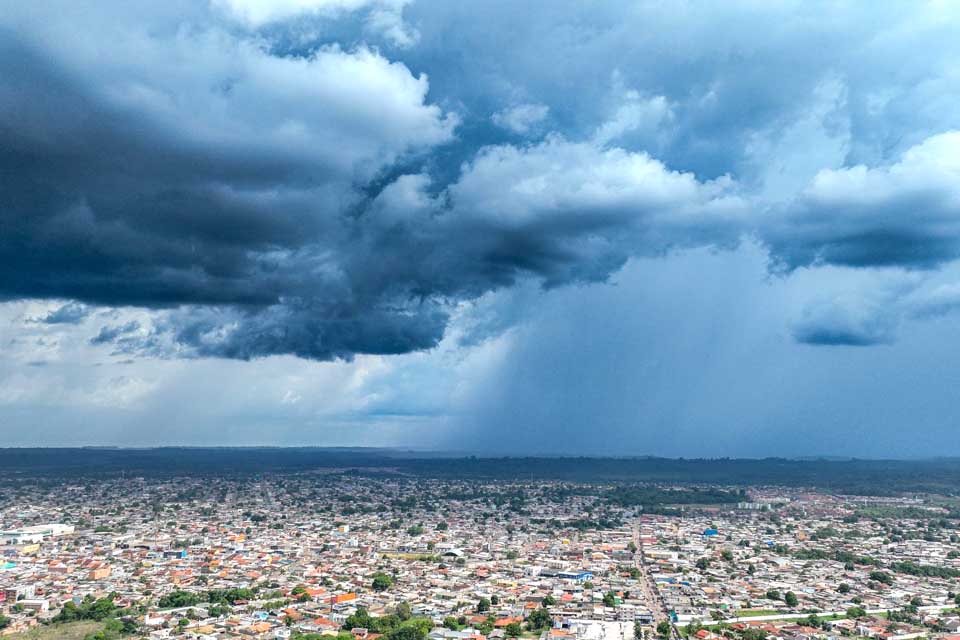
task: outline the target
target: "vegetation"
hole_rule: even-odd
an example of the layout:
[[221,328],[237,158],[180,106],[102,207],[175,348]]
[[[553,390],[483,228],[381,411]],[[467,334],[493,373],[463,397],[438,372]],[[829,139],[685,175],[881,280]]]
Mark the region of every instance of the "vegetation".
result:
[[[195,606],[202,603],[209,603],[222,606],[234,605],[238,602],[254,599],[257,594],[255,590],[244,588],[234,588],[230,589],[209,590],[205,592],[192,592],[177,590],[163,596],[158,601],[158,607],[162,609],[178,608]],[[226,611],[223,609],[218,609],[222,613]]]
[[889,568],[893,571],[915,576],[945,578],[946,579],[952,579],[960,577],[960,570],[948,567],[943,567],[928,565],[919,565],[909,561],[890,563]]
[[393,585],[393,578],[387,574],[379,572],[374,575],[372,583],[372,588],[376,591],[380,592],[385,591]]
[[538,608],[531,613],[527,619],[528,628],[532,631],[539,631],[548,628],[552,625],[552,619],[548,611],[544,608]]
[[[408,617],[410,609],[404,609],[401,604],[397,609],[397,613],[376,617],[370,616],[365,608],[359,607],[356,612],[347,618],[342,629],[348,631],[354,628],[367,628],[370,632],[384,634],[385,640],[423,640],[429,632],[432,626],[430,619]],[[458,621],[454,618],[454,622]]]
[[869,579],[874,581],[880,583],[888,585],[892,585],[894,581],[893,577],[889,573],[882,571],[877,570],[869,572]]
[[3,636],[4,640],[84,640],[103,629],[104,623],[89,621],[47,625],[35,627],[25,632],[7,636]]
[[103,621],[116,615],[118,608],[114,605],[112,596],[94,600],[93,596],[86,596],[79,606],[72,601],[67,601],[60,612],[53,619],[53,623],[63,623],[84,620]]

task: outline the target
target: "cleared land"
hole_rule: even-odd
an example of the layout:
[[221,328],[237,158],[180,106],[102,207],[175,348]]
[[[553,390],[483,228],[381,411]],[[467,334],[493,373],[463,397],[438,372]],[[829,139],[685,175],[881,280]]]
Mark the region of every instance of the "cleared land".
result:
[[87,635],[102,630],[102,623],[89,621],[83,621],[59,625],[41,626],[22,633],[6,636],[4,640],[81,640]]

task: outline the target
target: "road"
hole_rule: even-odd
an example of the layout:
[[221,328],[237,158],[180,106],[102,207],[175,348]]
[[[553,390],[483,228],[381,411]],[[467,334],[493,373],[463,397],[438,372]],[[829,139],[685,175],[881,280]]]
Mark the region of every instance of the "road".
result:
[[640,572],[640,586],[645,600],[649,603],[654,619],[654,626],[665,620],[671,623],[671,640],[681,640],[680,634],[670,620],[669,611],[665,602],[655,584],[646,564],[642,541],[640,539],[640,530],[639,525],[635,523],[632,528],[633,534],[633,542],[637,549],[634,555],[634,563]]

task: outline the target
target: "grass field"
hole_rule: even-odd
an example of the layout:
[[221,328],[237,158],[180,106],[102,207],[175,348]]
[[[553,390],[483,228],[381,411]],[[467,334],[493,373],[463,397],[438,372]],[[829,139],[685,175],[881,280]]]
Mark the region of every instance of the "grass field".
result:
[[23,633],[8,636],[4,636],[4,640],[81,640],[88,634],[94,633],[102,629],[102,623],[90,621],[83,621],[58,625],[40,626]]
[[736,617],[748,617],[759,616],[776,615],[781,612],[776,611],[778,610],[768,609],[744,609],[736,612]]

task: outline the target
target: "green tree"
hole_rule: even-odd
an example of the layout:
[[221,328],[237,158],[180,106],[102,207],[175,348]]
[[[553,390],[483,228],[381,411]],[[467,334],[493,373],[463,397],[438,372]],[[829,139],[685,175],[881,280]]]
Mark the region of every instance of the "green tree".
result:
[[424,630],[421,626],[405,624],[397,628],[393,629],[388,632],[384,636],[386,640],[423,640],[430,629]]
[[552,626],[552,620],[548,611],[544,608],[538,608],[531,613],[527,620],[528,628],[534,631],[539,631]]
[[794,592],[788,590],[784,595],[784,602],[787,606],[792,608],[798,606],[798,599]]
[[393,578],[385,573],[378,572],[373,576],[372,587],[375,591],[382,592],[390,588],[393,584]]
[[889,573],[882,571],[872,571],[868,574],[870,579],[883,584],[889,585],[893,585],[893,577]]
[[476,609],[477,613],[483,613],[489,611],[491,607],[491,601],[485,597],[481,597],[478,602]]
[[612,607],[616,606],[616,594],[611,591],[606,593],[605,593],[602,600],[605,607]]
[[454,630],[459,630],[460,627],[457,618],[452,616],[448,616],[443,619],[443,626],[449,629]]
[[781,600],[781,595],[779,591],[775,589],[771,589],[766,592],[766,598],[770,600]]
[[866,611],[861,607],[852,607],[846,610],[846,614],[848,618],[861,618],[866,616]]
[[541,603],[543,607],[555,606],[556,602],[552,595],[548,594],[542,599]]
[[848,593],[851,591],[851,587],[846,583],[842,583],[838,586],[837,590],[839,593],[844,594]]
[[665,638],[669,637],[671,632],[671,625],[668,621],[664,620],[657,624],[656,631],[659,636]]
[[513,622],[505,626],[504,631],[508,637],[519,637],[522,633],[522,628],[520,624],[516,622]]

